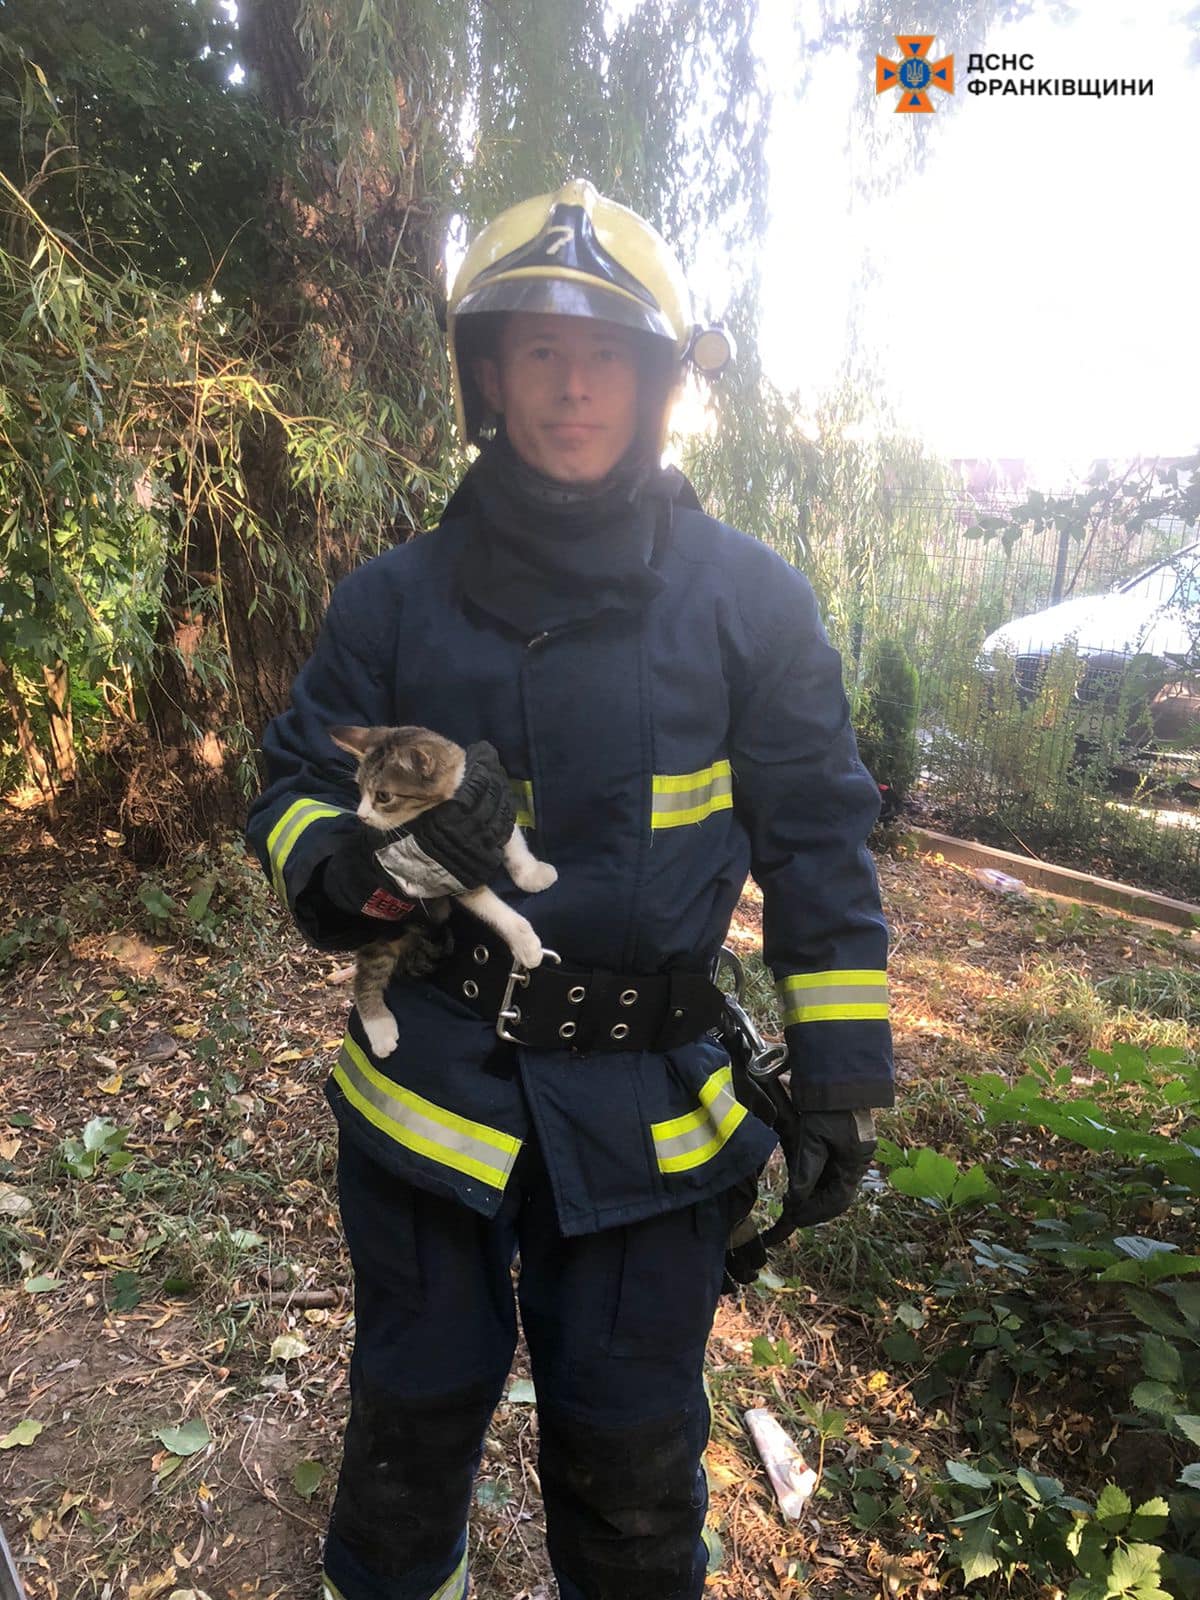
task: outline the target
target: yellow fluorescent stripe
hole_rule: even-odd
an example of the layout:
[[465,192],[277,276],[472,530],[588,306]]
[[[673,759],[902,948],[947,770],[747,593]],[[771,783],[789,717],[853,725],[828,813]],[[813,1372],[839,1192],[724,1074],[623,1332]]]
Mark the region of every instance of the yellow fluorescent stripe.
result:
[[790,975],[783,979],[780,986],[784,991],[825,987],[833,985],[848,986],[865,986],[886,985],[888,975],[882,970],[846,969]]
[[793,1024],[825,1020],[855,1020],[888,1019],[889,1009],[887,1002],[877,1003],[812,1005],[793,1007],[786,1010],[783,1019],[785,1027]]
[[430,1598],[430,1600],[462,1600],[466,1593],[466,1580],[467,1558],[465,1553],[452,1573]]
[[348,1032],[343,1041],[343,1046],[365,1078],[390,1097],[408,1104],[422,1115],[448,1129],[490,1145],[503,1154],[513,1156],[520,1150],[522,1141],[515,1136],[447,1110],[389,1079],[376,1068]]
[[718,777],[732,777],[729,760],[720,760],[711,766],[692,773],[679,775],[655,775],[652,780],[653,793],[658,794],[672,794],[696,789]]
[[702,1146],[676,1156],[658,1157],[658,1164],[661,1171],[667,1173],[689,1170],[703,1164],[714,1157],[721,1149],[746,1115],[746,1109],[740,1102],[736,1102],[715,1128],[713,1137]]
[[669,1139],[681,1133],[690,1132],[709,1120],[706,1108],[720,1092],[722,1088],[731,1087],[732,1079],[732,1067],[727,1065],[709,1077],[699,1091],[701,1107],[667,1121],[651,1124],[652,1133],[656,1141]]
[[350,814],[343,808],[336,807],[309,797],[304,797],[292,803],[281,816],[268,836],[267,847],[274,884],[279,895],[286,902],[283,869],[297,840],[309,825],[320,818]]
[[888,985],[886,971],[873,969],[833,969],[821,972],[793,974],[781,979],[777,985],[785,1025],[832,1020],[863,1020],[886,1019],[888,1015]]
[[[343,1042],[343,1055],[384,1105],[379,1104],[361,1089],[340,1058],[332,1073],[348,1099],[367,1121],[401,1145],[442,1165],[474,1177],[492,1187],[504,1190],[522,1141],[504,1132],[456,1114],[389,1080],[375,1068],[348,1034]],[[446,1139],[440,1139],[436,1132],[422,1131],[422,1126],[446,1129]],[[475,1154],[463,1146],[474,1145]]]
[[[665,1173],[689,1170],[703,1164],[717,1154],[744,1118],[747,1110],[732,1096],[732,1069],[728,1065],[709,1076],[699,1091],[700,1107],[681,1116],[651,1125],[659,1170]],[[664,1154],[661,1148],[685,1135],[697,1132],[707,1124],[713,1129],[711,1136],[701,1144],[676,1154]]]
[[658,830],[697,822],[719,810],[732,809],[733,798],[730,793],[715,796],[696,806],[686,809],[652,815],[652,828]]
[[[732,809],[732,771],[728,760],[720,760],[709,767],[687,774],[656,775],[652,777],[652,829],[660,829],[697,823],[717,811]],[[671,801],[681,796],[693,799],[695,803],[690,805],[671,805]]]
[[509,783],[517,807],[515,821],[518,826],[532,828],[536,827],[533,796],[532,780],[510,778]]

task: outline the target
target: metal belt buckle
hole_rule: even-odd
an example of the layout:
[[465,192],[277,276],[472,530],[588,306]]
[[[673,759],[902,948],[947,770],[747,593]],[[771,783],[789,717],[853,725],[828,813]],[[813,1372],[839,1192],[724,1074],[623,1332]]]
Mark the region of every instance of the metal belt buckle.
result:
[[[521,1019],[520,1007],[513,1004],[514,991],[517,985],[528,986],[530,979],[530,971],[514,956],[496,1021],[496,1033],[502,1040],[519,1045],[524,1043],[506,1028],[508,1022],[519,1023]],[[543,947],[543,960],[547,959],[556,964],[561,964],[561,957],[549,948]]]

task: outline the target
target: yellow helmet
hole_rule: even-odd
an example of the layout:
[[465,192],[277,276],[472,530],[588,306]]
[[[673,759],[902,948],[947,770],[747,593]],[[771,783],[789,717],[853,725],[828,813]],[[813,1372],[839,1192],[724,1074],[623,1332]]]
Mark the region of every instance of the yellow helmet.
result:
[[472,318],[518,311],[589,317],[611,321],[665,343],[681,376],[687,359],[710,376],[718,373],[732,356],[732,341],[722,328],[695,326],[685,278],[676,258],[660,234],[632,210],[600,195],[590,182],[573,179],[556,192],[536,196],[504,211],[474,238],[458,272],[449,299],[447,321],[452,382],[459,433],[464,442],[477,443],[486,408],[472,369],[474,356],[483,352],[471,340]]

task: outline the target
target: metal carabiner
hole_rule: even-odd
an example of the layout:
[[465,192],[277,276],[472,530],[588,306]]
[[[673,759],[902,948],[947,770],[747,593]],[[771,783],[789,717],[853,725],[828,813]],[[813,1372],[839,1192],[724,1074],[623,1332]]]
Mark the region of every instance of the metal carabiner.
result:
[[[520,1007],[512,1004],[514,990],[517,984],[527,988],[530,980],[529,970],[514,956],[496,1022],[495,1031],[502,1040],[518,1045],[524,1043],[506,1028],[506,1022],[520,1023],[521,1018]],[[551,949],[543,946],[543,958],[561,966],[561,957]]]
[[761,1081],[778,1076],[786,1067],[788,1052],[786,1043],[766,1044],[756,1025],[742,1004],[745,982],[744,970],[739,958],[727,946],[723,946],[713,962],[712,980],[715,984],[723,968],[729,970],[735,985],[734,995],[724,993],[724,1003],[741,1040],[745,1058],[745,1069],[750,1076]]

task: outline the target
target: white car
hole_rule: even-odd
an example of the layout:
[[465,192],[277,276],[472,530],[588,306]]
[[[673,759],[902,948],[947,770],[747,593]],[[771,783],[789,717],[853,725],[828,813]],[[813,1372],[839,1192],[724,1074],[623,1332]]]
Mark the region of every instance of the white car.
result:
[[1098,740],[1114,733],[1113,717],[1119,708],[1126,725],[1121,742],[1179,749],[1200,749],[1200,542],[1191,544],[1106,594],[1074,598],[1002,625],[981,646],[980,663],[985,672],[1011,671],[1023,700],[1035,697],[1054,652],[1070,645],[1082,663],[1075,694],[1082,707],[1077,729],[1082,738]]

